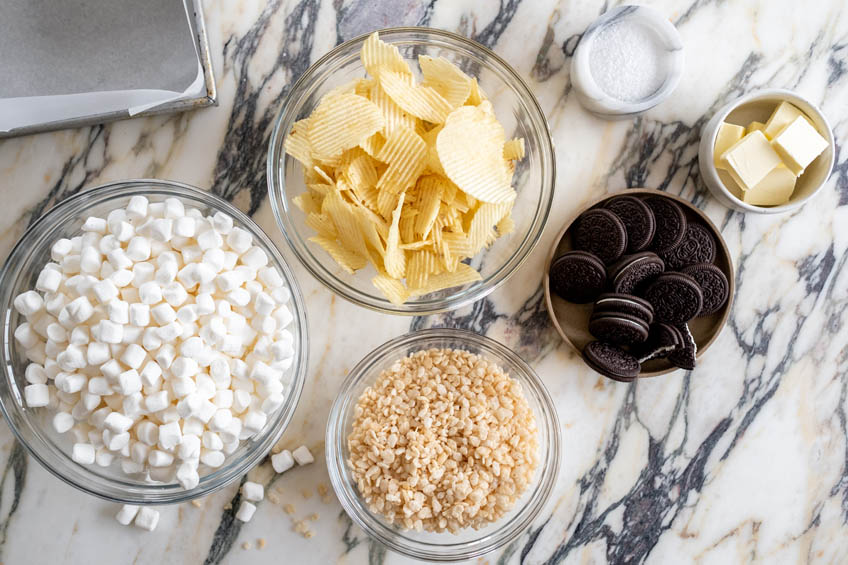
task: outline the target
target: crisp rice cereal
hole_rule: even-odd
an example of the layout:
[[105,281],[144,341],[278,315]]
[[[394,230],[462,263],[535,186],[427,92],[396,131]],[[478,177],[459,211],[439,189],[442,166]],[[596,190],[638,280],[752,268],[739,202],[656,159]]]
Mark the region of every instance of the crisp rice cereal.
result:
[[381,373],[374,384],[363,392],[356,405],[352,430],[348,438],[349,457],[348,465],[361,495],[372,511],[383,515],[389,523],[408,529],[455,533],[469,527],[477,529],[497,520],[510,510],[530,484],[538,463],[538,445],[536,420],[518,381],[512,378],[498,365],[483,357],[462,350],[431,349],[417,352],[397,362]]

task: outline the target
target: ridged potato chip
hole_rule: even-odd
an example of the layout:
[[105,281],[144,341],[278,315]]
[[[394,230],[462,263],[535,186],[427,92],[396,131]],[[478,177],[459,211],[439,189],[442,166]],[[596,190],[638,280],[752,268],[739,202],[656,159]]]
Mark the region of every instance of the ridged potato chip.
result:
[[379,108],[367,98],[351,93],[343,93],[323,98],[308,120],[307,134],[312,149],[313,157],[320,159],[330,159],[341,156],[342,152],[363,143],[369,137],[383,128],[384,120]]
[[420,55],[418,59],[423,78],[422,85],[431,87],[437,92],[454,108],[461,106],[468,98],[471,92],[472,86],[471,78],[446,59],[442,57],[435,58],[424,55]]
[[380,85],[396,104],[410,114],[428,122],[437,123],[443,123],[452,109],[450,103],[433,88],[425,86],[417,86],[409,84],[402,74],[384,70],[379,76]]
[[399,305],[412,298],[481,280],[480,274],[466,262],[499,238],[515,229],[510,213],[516,196],[511,184],[516,161],[525,155],[523,138],[508,140],[478,82],[441,57],[419,56],[422,81],[419,85],[398,49],[381,41],[376,33],[365,40],[360,56],[370,76],[338,86],[324,96],[310,117],[295,123],[285,141],[285,151],[302,164],[307,191],[292,200],[304,212],[306,225],[318,234],[309,239],[324,249],[340,268],[351,274],[372,264],[377,274],[371,281],[390,302]]

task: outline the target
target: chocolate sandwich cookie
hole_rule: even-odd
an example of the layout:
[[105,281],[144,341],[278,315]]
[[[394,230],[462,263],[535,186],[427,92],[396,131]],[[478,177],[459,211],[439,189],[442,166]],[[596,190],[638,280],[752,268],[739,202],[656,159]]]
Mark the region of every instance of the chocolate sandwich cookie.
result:
[[638,317],[622,314],[615,314],[601,313],[591,316],[588,327],[589,331],[594,337],[600,340],[617,345],[633,345],[644,342],[649,335],[648,324]]
[[610,264],[619,258],[625,251],[627,247],[627,232],[624,224],[617,215],[607,209],[590,209],[582,214],[578,219],[574,234],[574,245],[576,249],[593,253],[606,264]]
[[716,243],[713,237],[704,226],[690,222],[687,226],[683,240],[676,247],[663,253],[662,256],[669,270],[680,270],[689,265],[700,263],[712,263],[716,255]]
[[654,314],[652,306],[645,300],[636,296],[625,294],[609,293],[605,293],[600,295],[594,305],[593,315],[602,313],[625,314],[634,316],[649,324],[653,321]]
[[615,213],[622,221],[626,227],[628,241],[627,252],[634,253],[646,249],[652,242],[656,228],[656,224],[653,212],[641,199],[626,195],[613,197],[605,203],[603,207]]
[[603,263],[596,255],[583,251],[570,251],[557,258],[550,267],[549,280],[552,291],[562,298],[570,302],[583,304],[592,301],[604,290],[607,281],[606,270]]
[[710,263],[700,263],[684,268],[681,272],[690,276],[697,281],[701,288],[703,296],[703,302],[701,310],[698,315],[705,316],[712,314],[719,310],[726,302],[729,295],[729,285],[726,277],[720,268]]
[[638,376],[640,369],[640,364],[636,358],[622,349],[610,344],[594,340],[585,346],[582,353],[584,361],[595,371],[611,379],[622,382],[629,382]]
[[684,343],[684,338],[681,332],[676,326],[660,322],[650,325],[648,338],[639,350],[639,359],[640,363],[652,359],[666,357],[677,349],[683,347]]
[[691,276],[680,273],[663,273],[656,278],[646,289],[643,296],[653,307],[656,321],[674,324],[681,324],[686,322],[697,315],[701,309],[703,302],[703,293],[698,283]]
[[656,225],[655,233],[650,248],[661,255],[677,246],[682,241],[686,231],[687,223],[685,213],[679,205],[669,198],[658,196],[651,196],[644,200],[654,214]]
[[665,265],[662,259],[653,252],[647,251],[624,256],[609,268],[609,274],[613,290],[618,293],[635,294],[645,283],[650,281],[665,270]]
[[691,332],[686,324],[682,324],[677,327],[683,337],[684,342],[682,347],[676,349],[666,358],[675,366],[687,370],[692,370],[696,367],[697,345]]

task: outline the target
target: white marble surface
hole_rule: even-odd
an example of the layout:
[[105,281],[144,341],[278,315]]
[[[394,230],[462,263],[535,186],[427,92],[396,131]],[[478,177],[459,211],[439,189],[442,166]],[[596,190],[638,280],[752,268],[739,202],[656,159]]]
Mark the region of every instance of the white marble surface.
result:
[[[338,300],[294,264],[307,301],[311,327],[311,365],[304,395],[284,441],[294,446],[304,441],[320,454],[325,423],[334,387],[364,352],[413,327],[452,325],[471,328],[507,342],[532,362],[556,399],[563,428],[564,459],[555,494],[531,529],[511,545],[474,563],[779,563],[848,561],[848,268],[848,162],[841,150],[848,137],[848,8],[843,1],[749,0],[670,0],[651,2],[677,25],[685,45],[687,66],[673,98],[637,120],[609,124],[582,111],[571,92],[568,67],[581,31],[612,2],[540,0],[323,0],[206,0],[207,21],[221,105],[181,115],[135,120],[0,142],[0,253],[5,254],[29,223],[51,205],[84,187],[127,177],[169,178],[212,189],[249,211],[283,248],[265,196],[265,151],[271,124],[293,79],[335,43],[380,26],[421,24],[457,31],[493,47],[529,81],[553,126],[559,173],[554,211],[541,243],[519,273],[488,299],[453,314],[417,319],[381,316]],[[721,227],[736,264],[738,291],[730,323],[696,370],[630,385],[613,384],[588,370],[552,332],[540,299],[540,265],[563,220],[588,199],[629,186],[658,187],[694,200]],[[163,508],[159,530],[151,534],[116,524],[113,505],[85,496],[53,478],[16,446],[5,424],[0,424],[3,472],[0,481],[0,560],[4,563],[401,563],[354,528],[335,501],[299,493],[327,482],[324,463],[292,471],[275,480],[299,518],[317,511],[313,539],[299,537],[281,506],[264,501],[250,524],[237,528],[225,506],[237,490],[234,485],[193,506]],[[732,213],[709,197],[698,176],[696,154],[700,126],[721,103],[761,86],[795,89],[819,104],[835,128],[838,167],[820,197],[793,214],[770,217]],[[251,473],[270,481],[268,462]],[[258,537],[268,541],[264,550],[255,549]]]

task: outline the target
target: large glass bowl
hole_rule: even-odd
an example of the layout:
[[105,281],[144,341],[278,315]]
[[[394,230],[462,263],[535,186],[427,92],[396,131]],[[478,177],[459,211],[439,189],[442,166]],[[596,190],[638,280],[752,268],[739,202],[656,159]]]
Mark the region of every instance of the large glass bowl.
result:
[[[515,539],[532,523],[548,500],[559,471],[561,434],[555,406],[544,385],[534,371],[516,353],[494,340],[465,330],[443,329],[430,329],[410,333],[387,342],[370,353],[351,370],[332,406],[326,432],[326,458],[331,484],[342,505],[351,518],[371,536],[392,550],[419,559],[433,561],[453,561],[469,559],[491,552]],[[349,453],[347,440],[352,428],[356,404],[363,391],[374,383],[379,375],[399,360],[417,351],[432,348],[462,349],[496,362],[513,378],[521,384],[529,405],[535,416],[538,429],[539,461],[533,480],[511,511],[495,522],[480,530],[466,529],[457,534],[420,532],[400,529],[390,524],[380,515],[372,512],[361,496],[347,464]]]
[[[127,180],[108,184],[86,190],[59,203],[28,229],[11,252],[0,274],[0,301],[3,317],[0,351],[3,373],[0,383],[0,408],[16,437],[39,463],[65,482],[86,492],[112,501],[136,504],[160,504],[177,503],[206,495],[239,478],[263,458],[280,437],[294,413],[304,383],[307,364],[307,329],[303,299],[294,277],[273,243],[251,219],[229,203],[213,194],[184,184],[157,180]],[[144,195],[153,203],[174,196],[188,206],[196,207],[206,214],[222,211],[233,217],[235,224],[250,232],[256,244],[265,250],[272,265],[279,270],[292,295],[290,305],[294,319],[289,328],[295,338],[295,358],[290,369],[291,383],[285,403],[268,421],[264,429],[252,439],[243,442],[222,466],[202,475],[198,486],[186,491],[179,483],[157,484],[126,476],[117,464],[107,467],[79,465],[70,458],[74,435],[57,433],[51,423],[53,411],[46,408],[30,408],[23,403],[24,372],[27,362],[13,335],[22,318],[13,307],[13,300],[19,293],[33,288],[40,270],[50,259],[51,246],[57,239],[82,234],[81,225],[89,215],[105,216],[113,209],[125,206],[133,195]]]
[[513,184],[518,193],[513,212],[515,230],[475,257],[472,264],[483,275],[480,281],[411,299],[402,305],[393,305],[370,283],[376,273],[371,266],[351,275],[343,271],[322,248],[307,239],[316,233],[305,224],[305,215],[293,203],[293,198],[306,190],[300,163],[285,153],[284,142],[294,122],[310,115],[323,95],[335,87],[366,75],[359,54],[365,35],[339,45],[312,65],[295,84],[284,103],[271,138],[268,157],[268,184],[270,200],[275,217],[294,253],[317,279],[337,294],[359,305],[386,313],[420,315],[455,309],[474,302],[487,295],[506,280],[521,264],[538,241],[548,216],[554,192],[555,164],[551,137],[545,117],[532,92],[517,73],[500,57],[482,45],[453,33],[431,28],[390,28],[379,32],[382,40],[398,47],[413,69],[417,73],[417,55],[443,56],[477,79],[493,105],[497,117],[504,127],[508,137],[524,137],[527,156],[518,162]]

